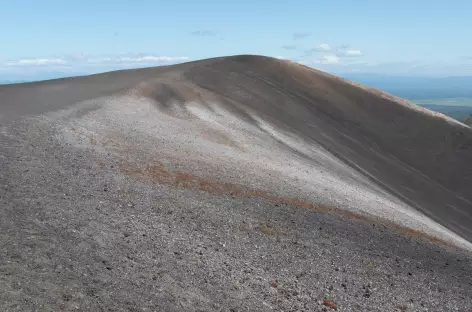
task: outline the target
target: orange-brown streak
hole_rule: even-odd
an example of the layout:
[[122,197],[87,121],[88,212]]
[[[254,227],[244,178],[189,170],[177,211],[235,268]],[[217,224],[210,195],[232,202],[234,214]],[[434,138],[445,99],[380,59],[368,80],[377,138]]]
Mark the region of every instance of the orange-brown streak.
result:
[[349,211],[312,203],[292,197],[281,197],[264,190],[252,189],[239,184],[229,183],[199,177],[189,172],[173,172],[168,170],[160,163],[149,165],[143,168],[139,168],[126,163],[120,166],[122,172],[137,179],[146,179],[159,184],[182,187],[188,189],[203,191],[211,194],[220,195],[229,195],[241,197],[253,197],[260,198],[275,204],[283,204],[296,206],[302,208],[314,210],[319,212],[328,213],[359,221],[368,221],[376,223],[398,231],[413,237],[422,238],[434,243],[456,248],[455,246],[436,237],[419,230],[408,228],[394,223],[390,221],[373,216],[369,216]]

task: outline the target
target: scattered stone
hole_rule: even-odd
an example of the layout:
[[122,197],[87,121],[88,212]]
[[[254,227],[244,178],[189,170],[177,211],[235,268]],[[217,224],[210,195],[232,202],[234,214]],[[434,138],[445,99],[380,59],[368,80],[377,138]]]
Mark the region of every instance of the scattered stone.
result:
[[298,279],[302,277],[306,274],[305,272],[301,272],[297,274],[296,275],[297,280]]

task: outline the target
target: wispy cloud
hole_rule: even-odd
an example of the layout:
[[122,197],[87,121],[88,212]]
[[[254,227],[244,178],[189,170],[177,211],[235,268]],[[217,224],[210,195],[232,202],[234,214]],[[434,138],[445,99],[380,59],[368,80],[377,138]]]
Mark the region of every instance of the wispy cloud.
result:
[[347,50],[346,52],[345,50],[344,56],[361,56],[363,55],[361,51],[359,50]]
[[305,55],[302,57],[310,56],[314,54],[315,53],[322,53],[331,52],[332,50],[331,46],[330,45],[326,43],[321,43],[323,44],[319,44],[305,51]]
[[350,66],[372,66],[372,63],[370,63],[366,61],[355,58],[344,58],[338,55],[334,54],[326,54],[319,58],[317,58],[310,60],[306,60],[306,64],[311,64],[315,65],[318,64],[327,65]]
[[322,59],[316,60],[321,64],[339,64],[340,62],[340,58],[338,56],[334,55],[324,55]]
[[286,50],[296,50],[297,48],[297,46],[293,45],[283,45],[282,48]]
[[4,63],[7,66],[37,66],[58,65],[64,65],[68,62],[66,60],[59,58],[50,59],[48,58],[38,58],[36,59],[32,58],[30,59],[23,59],[8,61]]
[[181,57],[165,56],[145,55],[147,56],[129,57],[122,57],[117,59],[118,61],[131,62],[175,62],[184,61],[190,59],[187,57]]
[[303,64],[308,65],[314,65],[321,64],[326,65],[341,64],[341,61],[339,57],[335,55],[324,55],[323,57],[311,60],[302,61]]
[[336,54],[341,57],[356,57],[361,56],[363,55],[361,51],[357,49],[352,49],[348,46],[350,45],[342,45],[336,49]]
[[329,44],[325,43],[321,44],[320,44],[311,49],[312,52],[330,52],[332,50]]
[[209,36],[214,37],[212,36],[216,36],[219,34],[215,31],[211,30],[194,30],[196,31],[191,31],[190,34],[194,36]]
[[27,58],[14,60],[0,61],[0,71],[31,71],[40,69],[43,70],[62,70],[69,71],[82,70],[91,72],[130,68],[165,65],[187,61],[189,58],[185,56],[166,56],[150,54],[126,54],[104,55],[89,55],[82,53],[74,53],[76,54],[66,55],[56,58]]
[[292,34],[293,39],[295,40],[299,40],[309,37],[311,34],[308,32],[296,32]]
[[328,52],[333,53],[339,58],[350,57],[356,57],[363,56],[362,52],[360,50],[356,49],[351,49],[348,44],[344,44],[334,48],[330,45],[326,43],[321,43],[323,44],[319,44],[312,48],[305,51],[305,57],[313,55],[315,53],[324,53]]

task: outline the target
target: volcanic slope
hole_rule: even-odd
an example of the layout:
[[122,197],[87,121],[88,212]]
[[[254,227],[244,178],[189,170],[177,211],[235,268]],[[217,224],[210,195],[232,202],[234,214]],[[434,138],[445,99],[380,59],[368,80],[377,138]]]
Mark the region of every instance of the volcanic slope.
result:
[[464,121],[465,124],[471,126],[472,126],[472,116],[471,116],[465,120]]
[[[328,297],[347,310],[382,311],[382,306],[411,305],[444,309],[467,308],[472,294],[470,256],[472,233],[472,130],[461,123],[389,95],[292,62],[259,56],[232,56],[161,67],[111,72],[103,74],[31,83],[0,86],[1,217],[3,258],[0,301],[8,311],[27,306],[48,309],[120,309],[211,310],[226,308],[257,310],[284,309],[299,304],[309,310],[322,309]],[[452,287],[445,292],[438,280],[447,280]],[[380,288],[371,300],[371,280]],[[406,281],[415,269],[422,279]],[[414,294],[417,299],[401,297]]]

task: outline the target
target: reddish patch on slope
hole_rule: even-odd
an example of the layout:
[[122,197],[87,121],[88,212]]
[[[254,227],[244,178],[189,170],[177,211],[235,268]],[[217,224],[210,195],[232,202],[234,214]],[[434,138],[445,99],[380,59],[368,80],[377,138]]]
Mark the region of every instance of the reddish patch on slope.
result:
[[335,210],[324,206],[317,205],[291,197],[282,197],[272,194],[267,191],[256,189],[251,189],[246,186],[238,184],[219,181],[200,177],[188,172],[172,172],[166,169],[161,163],[141,168],[135,167],[128,164],[122,164],[120,167],[122,172],[132,177],[140,179],[144,178],[153,182],[166,185],[183,187],[189,189],[204,191],[216,195],[226,195],[242,197],[254,197],[261,198],[273,203],[278,204],[294,205],[303,208],[316,210],[324,212],[330,212]]
[[373,222],[401,232],[410,236],[425,239],[434,243],[456,248],[455,246],[423,231],[413,229],[401,226],[390,221],[373,216],[364,215],[349,211],[315,204],[292,197],[281,197],[264,190],[253,189],[239,184],[223,182],[206,178],[202,178],[188,172],[174,172],[167,170],[162,164],[158,163],[143,168],[139,168],[128,164],[122,164],[120,168],[122,172],[135,178],[149,180],[155,183],[172,186],[182,187],[189,189],[203,191],[211,194],[220,195],[226,195],[242,197],[253,197],[260,198],[275,204],[283,204],[290,205],[325,213],[329,213],[351,219],[355,220]]
[[337,304],[332,300],[324,299],[323,301],[323,305],[324,305],[332,309],[337,310]]

